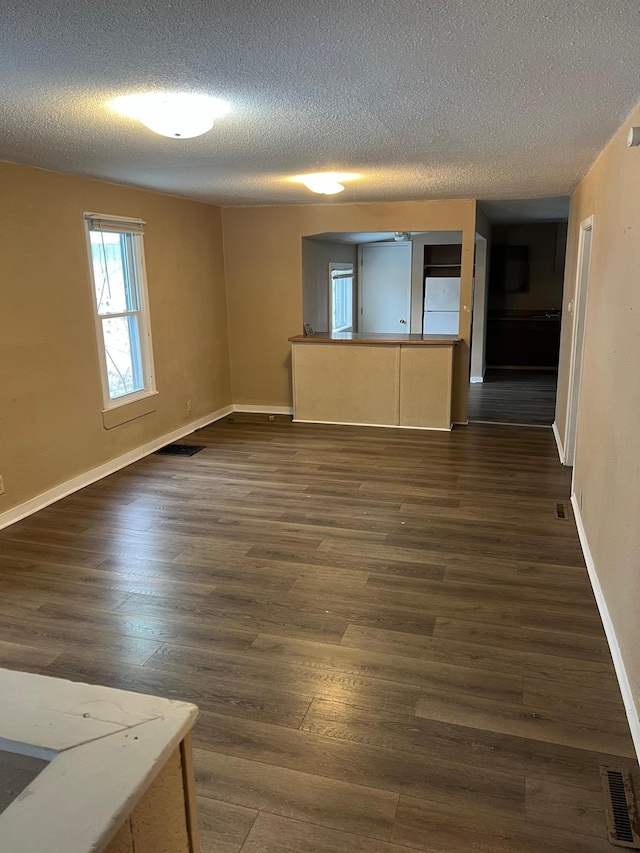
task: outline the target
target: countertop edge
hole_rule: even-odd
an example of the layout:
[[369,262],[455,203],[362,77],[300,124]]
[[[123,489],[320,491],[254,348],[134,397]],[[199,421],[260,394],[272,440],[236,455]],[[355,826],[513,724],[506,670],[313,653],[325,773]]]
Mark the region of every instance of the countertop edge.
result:
[[300,344],[328,344],[351,345],[398,346],[456,346],[463,340],[458,336],[426,338],[422,336],[414,338],[410,337],[385,339],[366,336],[361,338],[338,338],[322,335],[296,335],[288,338],[289,343]]

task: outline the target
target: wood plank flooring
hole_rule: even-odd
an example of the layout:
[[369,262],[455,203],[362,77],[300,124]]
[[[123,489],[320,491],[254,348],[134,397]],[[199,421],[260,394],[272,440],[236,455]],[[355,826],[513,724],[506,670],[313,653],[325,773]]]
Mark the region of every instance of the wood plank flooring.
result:
[[504,423],[551,426],[555,416],[557,373],[550,371],[536,371],[487,368],[483,383],[474,383],[469,386],[468,407],[468,418],[470,422]]
[[235,415],[190,437],[206,449],[190,458],[153,455],[0,532],[0,665],[192,701],[202,710],[194,735],[203,853],[565,853],[608,853],[598,766],[600,762],[638,769],[613,668],[572,521],[554,518],[555,503],[569,497],[569,473],[559,465],[551,431],[475,424],[446,433],[292,424],[289,418]]

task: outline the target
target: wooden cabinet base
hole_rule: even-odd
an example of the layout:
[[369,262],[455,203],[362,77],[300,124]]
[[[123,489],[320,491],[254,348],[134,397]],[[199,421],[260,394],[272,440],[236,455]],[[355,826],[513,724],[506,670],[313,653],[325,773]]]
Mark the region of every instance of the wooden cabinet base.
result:
[[377,345],[353,342],[346,345],[338,343],[292,343],[294,420],[300,422],[328,423],[443,430],[451,430],[451,411],[454,344],[421,346],[396,344]]
[[197,832],[197,813],[195,809],[195,792],[190,790],[193,777],[190,740],[188,737],[173,753],[150,788],[143,796],[104,853],[201,853]]
[[453,375],[453,347],[439,347],[419,348],[400,347],[399,425],[406,427],[451,430],[452,385]]

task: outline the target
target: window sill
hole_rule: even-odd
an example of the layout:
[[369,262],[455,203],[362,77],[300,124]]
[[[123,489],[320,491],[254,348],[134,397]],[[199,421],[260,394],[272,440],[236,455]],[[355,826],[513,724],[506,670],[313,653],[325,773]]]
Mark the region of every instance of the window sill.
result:
[[108,430],[158,410],[158,392],[155,391],[142,398],[107,409],[102,410],[103,427]]

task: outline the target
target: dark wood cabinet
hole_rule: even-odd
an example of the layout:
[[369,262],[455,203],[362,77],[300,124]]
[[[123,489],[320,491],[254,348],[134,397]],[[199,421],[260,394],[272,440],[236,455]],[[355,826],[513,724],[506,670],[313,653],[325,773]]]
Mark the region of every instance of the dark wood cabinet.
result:
[[502,312],[490,312],[487,322],[486,362],[488,367],[506,367],[553,368],[558,366],[561,321],[559,316],[546,316],[544,311],[504,311]]
[[521,293],[529,290],[530,263],[529,254],[529,245],[505,245],[495,244],[492,249],[490,271],[490,291],[494,293]]

